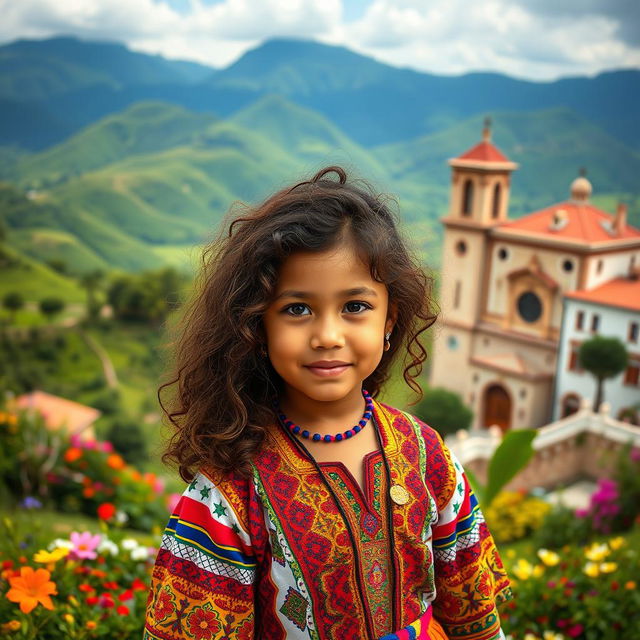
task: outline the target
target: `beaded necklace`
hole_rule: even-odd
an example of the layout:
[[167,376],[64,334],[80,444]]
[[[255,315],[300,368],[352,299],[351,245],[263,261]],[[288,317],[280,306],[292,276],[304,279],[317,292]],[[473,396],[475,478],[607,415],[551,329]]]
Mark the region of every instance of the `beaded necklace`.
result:
[[301,436],[306,439],[310,439],[314,441],[332,442],[350,438],[361,431],[372,417],[373,407],[373,401],[370,395],[366,390],[362,389],[362,394],[365,400],[365,410],[362,419],[353,427],[344,432],[333,435],[323,435],[318,433],[312,434],[307,429],[303,429],[291,420],[287,418],[276,400],[274,404],[278,417],[284,426],[288,428],[293,434]]

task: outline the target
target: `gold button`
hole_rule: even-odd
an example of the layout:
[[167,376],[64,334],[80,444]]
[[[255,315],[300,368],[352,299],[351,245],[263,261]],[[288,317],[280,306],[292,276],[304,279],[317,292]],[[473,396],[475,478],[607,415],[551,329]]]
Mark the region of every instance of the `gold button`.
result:
[[390,488],[390,494],[391,498],[396,504],[401,505],[405,504],[409,501],[410,497],[409,493],[405,488],[401,486],[396,484]]

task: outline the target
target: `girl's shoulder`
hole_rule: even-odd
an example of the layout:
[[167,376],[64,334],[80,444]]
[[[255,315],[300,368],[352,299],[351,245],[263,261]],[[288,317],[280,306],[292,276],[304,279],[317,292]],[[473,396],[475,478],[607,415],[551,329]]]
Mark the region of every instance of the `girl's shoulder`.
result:
[[389,423],[395,434],[405,441],[399,448],[413,458],[413,462],[420,465],[422,475],[431,488],[439,510],[447,504],[460,481],[462,469],[455,457],[444,442],[440,434],[421,419],[410,413],[382,403],[377,403],[380,410]]
[[375,401],[377,406],[393,426],[395,432],[408,437],[414,435],[420,437],[429,451],[440,450],[448,450],[440,434],[433,428],[418,417],[406,411],[401,410],[385,403]]

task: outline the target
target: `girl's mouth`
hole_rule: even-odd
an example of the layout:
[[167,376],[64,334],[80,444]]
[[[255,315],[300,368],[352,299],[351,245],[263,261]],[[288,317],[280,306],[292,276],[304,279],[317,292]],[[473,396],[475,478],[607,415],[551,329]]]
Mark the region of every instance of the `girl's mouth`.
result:
[[352,364],[340,361],[317,361],[305,366],[311,373],[320,377],[335,377],[340,375],[346,371]]

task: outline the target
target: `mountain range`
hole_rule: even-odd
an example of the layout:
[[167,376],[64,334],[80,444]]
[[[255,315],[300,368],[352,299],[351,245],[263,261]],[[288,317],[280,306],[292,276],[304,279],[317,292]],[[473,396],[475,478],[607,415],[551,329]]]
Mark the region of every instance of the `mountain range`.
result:
[[398,198],[399,211],[425,260],[438,264],[441,228],[437,218],[446,212],[449,192],[448,158],[458,155],[479,141],[484,116],[492,115],[494,143],[521,167],[513,176],[510,213],[513,217],[566,198],[571,181],[584,165],[594,186],[594,203],[612,210],[618,198],[629,202],[631,222],[640,223],[640,123],[635,106],[640,98],[640,70],[611,71],[592,78],[571,78],[545,83],[523,81],[496,74],[477,73],[448,77],[394,68],[345,49],[306,41],[272,40],[249,52],[227,68],[219,69],[133,52],[118,44],[85,42],[67,37],[40,41],[18,41],[0,48],[0,199],[0,217],[9,231],[12,248],[27,258],[41,261],[64,260],[72,274],[98,267],[135,270],[185,261],[185,248],[207,240],[233,201],[257,201],[270,191],[330,163],[341,163]]

